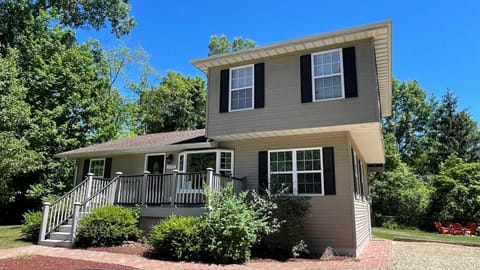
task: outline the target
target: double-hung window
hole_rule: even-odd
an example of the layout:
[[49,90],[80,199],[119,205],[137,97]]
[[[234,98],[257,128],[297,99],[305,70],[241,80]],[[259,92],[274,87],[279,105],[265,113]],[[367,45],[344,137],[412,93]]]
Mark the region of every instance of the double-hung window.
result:
[[229,111],[237,111],[253,109],[254,105],[254,65],[248,65],[229,69],[230,73],[229,92]]
[[316,53],[311,55],[312,59],[312,75],[313,93],[314,101],[342,98],[345,98],[344,89],[342,51],[341,49],[337,49],[328,51]]
[[91,159],[90,161],[89,168],[89,172],[94,174],[94,176],[99,177],[104,177],[105,167],[105,159],[103,158],[101,159]]
[[309,148],[307,149],[299,149],[275,150],[269,151],[269,189],[273,191],[285,190],[285,193],[297,195],[324,195],[323,186],[324,188],[322,157],[322,148]]

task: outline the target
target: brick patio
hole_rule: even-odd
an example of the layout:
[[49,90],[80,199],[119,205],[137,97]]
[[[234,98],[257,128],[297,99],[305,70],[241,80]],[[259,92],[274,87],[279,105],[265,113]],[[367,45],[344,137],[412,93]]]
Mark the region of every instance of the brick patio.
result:
[[391,253],[391,241],[381,240],[372,240],[359,258],[336,261],[323,261],[311,259],[292,259],[285,262],[281,262],[272,260],[256,259],[243,265],[227,265],[227,266],[208,264],[181,262],[175,262],[156,260],[145,258],[140,256],[132,255],[116,254],[98,251],[93,251],[78,249],[54,248],[35,245],[4,250],[0,250],[0,260],[25,254],[29,254],[87,260],[104,263],[108,263],[124,265],[134,267],[141,269],[155,269],[176,270],[183,269],[188,270],[199,269],[230,269],[234,270],[267,269],[296,269],[300,270],[315,269],[387,269],[390,263]]

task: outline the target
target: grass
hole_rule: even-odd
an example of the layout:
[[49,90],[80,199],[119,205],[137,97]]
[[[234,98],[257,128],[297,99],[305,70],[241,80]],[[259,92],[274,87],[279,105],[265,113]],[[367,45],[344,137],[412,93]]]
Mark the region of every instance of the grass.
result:
[[392,240],[395,238],[407,238],[425,240],[429,240],[446,242],[457,243],[475,243],[480,244],[480,237],[473,236],[451,235],[442,235],[435,232],[427,232],[419,230],[407,229],[401,229],[395,230],[378,227],[373,227],[372,232],[374,237],[379,238]]
[[24,241],[21,238],[20,225],[10,225],[8,226],[0,226],[0,249],[5,249],[23,246],[29,245],[33,244],[32,243]]

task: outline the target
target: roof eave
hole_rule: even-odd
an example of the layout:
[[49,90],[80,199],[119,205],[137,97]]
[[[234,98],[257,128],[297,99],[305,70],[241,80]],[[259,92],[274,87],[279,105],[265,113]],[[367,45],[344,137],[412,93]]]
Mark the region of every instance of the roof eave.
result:
[[185,144],[158,145],[156,146],[134,147],[115,149],[92,151],[76,153],[67,152],[59,153],[54,156],[58,158],[69,159],[85,158],[94,157],[100,157],[121,155],[134,154],[144,154],[158,152],[166,152],[179,151],[187,149],[192,149],[213,148],[218,146],[217,142],[212,141],[212,142],[193,143]]

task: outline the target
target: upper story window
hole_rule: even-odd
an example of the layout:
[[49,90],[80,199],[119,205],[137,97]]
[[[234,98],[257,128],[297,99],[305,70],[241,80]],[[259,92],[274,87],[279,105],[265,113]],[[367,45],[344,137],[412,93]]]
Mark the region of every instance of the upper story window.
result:
[[337,49],[328,51],[312,54],[312,73],[313,93],[314,101],[333,99],[340,98],[344,98],[343,70],[342,59],[342,50]]
[[232,111],[246,110],[253,109],[254,101],[253,102],[254,92],[254,76],[253,72],[254,66],[249,64],[248,66],[244,66],[230,69],[229,98],[229,104],[230,102],[229,110]]
[[89,168],[89,172],[94,174],[94,176],[99,177],[104,177],[105,167],[105,159],[103,158],[101,159],[91,159],[90,161]]

